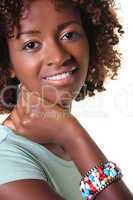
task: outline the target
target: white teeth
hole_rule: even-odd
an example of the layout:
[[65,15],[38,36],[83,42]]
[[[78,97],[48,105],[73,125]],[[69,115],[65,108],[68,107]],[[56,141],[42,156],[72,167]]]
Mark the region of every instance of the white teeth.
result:
[[68,72],[58,75],[50,77],[47,77],[46,80],[60,80],[65,78],[69,76],[70,76],[71,72]]
[[73,67],[71,71],[71,72],[67,72],[57,75],[49,77],[46,77],[46,80],[60,80],[65,78],[71,75],[71,74],[73,70],[77,68],[78,67]]

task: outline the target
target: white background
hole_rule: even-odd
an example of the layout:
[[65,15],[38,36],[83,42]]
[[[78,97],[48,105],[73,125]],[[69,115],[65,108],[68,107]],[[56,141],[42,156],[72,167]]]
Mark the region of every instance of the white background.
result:
[[[87,98],[80,102],[74,102],[73,104],[72,113],[78,118],[81,123],[91,136],[101,148],[105,155],[111,160],[117,163],[120,167],[124,175],[123,179],[131,190],[133,191],[133,135],[133,78],[132,80],[133,72],[133,68],[132,55],[131,48],[133,44],[133,38],[132,40],[133,32],[132,26],[133,24],[132,20],[133,16],[133,1],[129,0],[119,0],[118,7],[121,9],[119,13],[122,18],[120,19],[124,25],[125,34],[121,41],[121,50],[123,53],[123,59],[121,69],[117,80],[108,82],[106,86],[107,91],[99,94],[95,97]],[[0,116],[1,122],[4,116]]]

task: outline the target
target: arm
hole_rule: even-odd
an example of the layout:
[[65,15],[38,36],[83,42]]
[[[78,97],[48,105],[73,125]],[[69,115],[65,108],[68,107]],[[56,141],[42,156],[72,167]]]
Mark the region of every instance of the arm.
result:
[[[70,114],[69,118],[64,116],[59,119],[61,120],[56,120],[56,118],[41,118],[40,116],[36,116],[40,109],[42,113],[48,112],[43,105],[36,112],[31,118],[30,111],[27,117],[26,117],[20,103],[20,106],[15,108],[12,114],[12,120],[18,133],[25,136],[34,141],[40,143],[47,143],[51,141],[64,147],[71,157],[75,163],[81,174],[82,175],[88,171],[94,166],[100,162],[105,162],[107,159],[102,152],[91,138],[84,128],[80,124],[76,118]],[[118,181],[113,183],[109,186],[98,195],[97,199],[100,200],[129,200],[133,199],[133,197],[131,193],[122,181]],[[56,106],[51,110],[54,110],[57,114],[59,113],[62,117],[62,109]],[[28,123],[22,123],[27,121],[25,120],[28,119]]]
[[[82,175],[83,175],[93,167],[100,162],[106,162],[107,158],[105,156],[83,127],[77,122],[79,121],[73,121],[70,125],[67,130],[67,138],[65,138],[63,145],[64,145],[67,151],[69,151],[71,157],[74,161],[81,174]],[[133,200],[133,196],[127,187],[122,180],[120,180],[113,183],[97,195],[97,200]]]
[[[101,161],[106,161],[106,158],[88,134],[78,123],[74,124],[73,123],[69,124],[69,128],[66,133],[67,137],[62,140],[62,143],[66,149],[67,149],[75,163],[82,175],[97,163]],[[45,181],[39,180],[28,179],[26,180],[22,180],[16,181],[1,185],[0,188],[0,199],[3,200],[27,200],[25,199],[32,200],[65,200],[53,191],[50,187]],[[120,181],[112,184],[104,190],[97,196],[97,200],[132,200],[133,198],[133,197],[131,193],[123,182],[124,181]]]
[[54,192],[46,182],[42,180],[38,180],[28,179],[26,180],[22,180],[16,181],[1,185],[0,188],[0,200],[64,200],[64,199]]

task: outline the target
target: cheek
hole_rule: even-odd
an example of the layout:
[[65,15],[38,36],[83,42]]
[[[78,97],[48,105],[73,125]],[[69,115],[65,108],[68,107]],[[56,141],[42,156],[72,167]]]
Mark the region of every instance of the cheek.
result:
[[87,67],[88,69],[89,61],[89,45],[87,40],[86,38],[84,39],[72,49],[73,55],[77,61],[79,63],[80,67],[86,68]]
[[33,71],[34,67],[34,63],[32,66],[32,63],[28,62],[26,61],[28,60],[23,60],[18,57],[17,57],[13,59],[12,58],[12,63],[15,73],[17,77],[20,81],[24,79],[29,78],[29,81],[31,76],[33,79],[34,69]]
[[82,59],[83,66],[84,70],[83,74],[84,72],[84,74],[83,78],[85,82],[85,80],[88,72],[89,66],[89,62],[90,56],[89,58],[90,51],[88,41],[86,38],[82,46],[81,47],[80,56]]
[[73,50],[74,54],[74,58],[75,57],[77,61],[80,66],[80,71],[78,79],[79,81],[79,86],[81,87],[84,83],[84,82],[86,79],[88,71],[89,65],[89,45],[87,39],[84,40],[84,41],[79,44],[77,48],[75,48],[74,52]]
[[35,67],[36,63],[34,62],[35,60],[33,54],[32,56],[17,47],[17,44],[12,40],[11,39],[8,43],[9,51],[10,60],[11,64],[15,71],[16,75],[16,76],[21,74],[25,74],[25,72],[28,76],[28,74],[32,74],[32,72],[34,72]]
[[84,43],[83,43],[74,50],[74,54],[73,54],[77,61],[79,65],[80,69],[80,75],[79,79],[84,82],[85,79],[88,71],[89,65],[89,45],[86,43],[88,42]]
[[26,79],[28,76],[30,80],[30,76],[31,78],[32,76],[33,80],[36,74],[36,69],[37,63],[35,58],[28,56],[27,55],[20,52],[18,52],[14,50],[10,55],[10,59],[11,63],[16,75],[17,76],[19,80]]

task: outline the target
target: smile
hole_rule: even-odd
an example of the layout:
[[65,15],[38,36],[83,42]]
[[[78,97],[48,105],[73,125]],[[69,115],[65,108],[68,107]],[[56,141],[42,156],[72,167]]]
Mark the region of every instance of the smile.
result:
[[48,77],[43,78],[44,81],[45,79],[45,83],[47,80],[47,82],[52,83],[56,85],[61,85],[59,86],[69,84],[73,82],[75,78],[74,74],[76,74],[76,72],[77,72],[79,68],[77,67],[73,67],[71,71],[62,73],[60,74],[55,75]]
[[71,75],[72,73],[77,67],[73,67],[71,71],[70,72],[66,72],[59,74],[48,77],[46,77],[46,80],[61,80]]

